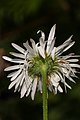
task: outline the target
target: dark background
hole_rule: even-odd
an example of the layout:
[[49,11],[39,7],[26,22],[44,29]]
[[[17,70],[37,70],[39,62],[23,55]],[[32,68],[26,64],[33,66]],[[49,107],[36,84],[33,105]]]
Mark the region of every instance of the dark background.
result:
[[[19,93],[15,93],[13,92],[14,88],[10,90],[8,90],[8,86],[10,83],[9,79],[6,78],[6,77],[8,73],[2,71],[6,67],[10,65],[10,63],[3,61],[1,57],[3,55],[9,55],[9,52],[14,50],[11,46],[11,42],[14,42],[22,46],[23,42],[24,42],[28,39],[32,38],[37,42],[40,36],[36,34],[39,29],[45,32],[46,36],[46,40],[47,39],[49,32],[51,28],[54,24],[57,24],[56,35],[57,39],[56,40],[56,45],[57,47],[60,43],[61,44],[73,34],[73,38],[76,42],[75,44],[69,51],[75,52],[76,54],[80,54],[80,0],[0,0],[0,120],[42,120],[42,95],[39,93],[36,94],[35,99],[33,102],[30,97],[30,95],[28,98],[24,97],[25,98],[20,99],[20,95]],[[80,77],[79,79],[75,79],[76,83],[77,84],[69,83],[72,87],[72,91],[68,89],[68,93],[59,94],[55,95],[54,94],[49,92],[49,100],[48,98],[49,106],[49,120],[80,120]]]

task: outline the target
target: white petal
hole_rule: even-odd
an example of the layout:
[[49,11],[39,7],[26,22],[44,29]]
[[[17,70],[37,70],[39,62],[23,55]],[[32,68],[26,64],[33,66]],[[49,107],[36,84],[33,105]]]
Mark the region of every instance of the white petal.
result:
[[9,86],[9,89],[11,89],[16,83],[21,81],[23,74],[23,72],[12,82],[11,83]]
[[21,94],[20,98],[24,97],[25,94],[27,90],[26,88],[26,84],[24,83],[21,90]]
[[53,92],[55,93],[53,94],[57,94],[57,87],[55,87]]
[[21,69],[17,71],[15,75],[15,76],[12,77],[10,81],[12,81],[17,78],[20,73],[21,73]]
[[11,61],[12,59],[6,56],[3,56],[2,58],[8,61]]
[[20,83],[20,87],[21,87],[25,79],[25,75],[23,75],[21,80]]
[[9,73],[7,77],[10,78],[8,77],[12,77],[16,75],[16,71],[13,72],[10,73],[10,75]]
[[61,81],[59,80],[64,81],[64,79],[60,72],[57,72],[58,76],[59,76],[58,81]]
[[75,58],[80,57],[80,55],[76,55],[73,53],[68,54],[70,55],[60,56],[63,57],[64,59]]
[[32,85],[33,84],[31,84],[27,91],[26,96],[27,97],[30,93]]
[[57,87],[59,84],[60,83],[53,81],[55,80],[51,80],[53,86]]
[[72,88],[65,82],[65,85],[70,89]]
[[46,52],[48,53],[49,49],[51,45],[51,43],[54,38],[56,26],[55,24],[51,29],[49,34],[47,46]]
[[25,56],[22,54],[17,53],[13,52],[10,52],[10,54],[16,57],[22,58],[25,59]]
[[55,81],[55,82],[59,82],[60,80],[60,76],[57,74],[55,73],[51,75],[51,79]]
[[40,38],[39,40],[40,42],[40,46],[43,48],[45,48],[46,42],[42,41],[44,40]]
[[66,61],[71,62],[78,62],[80,60],[76,59],[69,59]]
[[33,82],[31,95],[32,100],[34,100],[34,96],[36,91],[37,85],[37,78],[35,78]]
[[17,80],[16,80],[12,82],[11,83],[8,88],[9,89],[11,89],[17,82]]
[[37,33],[37,34],[41,32],[41,38],[44,42],[45,39],[45,36],[44,31],[43,33],[40,29]]
[[56,48],[56,52],[58,52],[59,53],[62,49],[68,45],[68,43],[64,43],[66,44],[63,44],[59,46]]
[[51,53],[52,59],[54,60],[56,48],[55,46]]
[[48,40],[53,40],[55,34],[56,24],[51,28],[49,35]]
[[51,81],[53,86],[57,87],[59,84],[58,80],[57,82],[58,78],[56,74],[56,76],[51,76],[50,82]]
[[76,83],[70,76],[66,76],[69,80],[75,83]]
[[57,87],[59,84],[60,83],[56,82],[54,81],[55,80],[51,81],[53,85],[53,86]]
[[61,92],[62,94],[63,90],[59,84],[58,88],[59,92]]
[[46,43],[47,42],[43,40],[45,40],[45,36],[44,31],[43,33],[40,29],[37,33],[41,32],[41,37],[39,39],[39,43],[42,48],[45,48]]
[[13,59],[9,62],[18,63],[24,63],[24,60],[17,59]]
[[76,64],[68,64],[72,67],[80,68],[80,65]]
[[67,40],[62,44],[63,45],[58,46],[56,50],[57,54],[62,54],[63,52],[64,49],[65,51],[66,47],[68,47],[70,45],[72,40],[71,41],[72,36]]
[[30,46],[28,42],[28,41],[25,43],[23,43],[24,47],[30,52],[28,53],[34,54],[34,52],[32,48]]
[[53,86],[49,84],[48,87],[48,88],[50,91],[51,93],[53,90]]
[[14,92],[16,92],[18,89],[18,92],[20,88],[19,84],[20,86],[20,81],[18,81],[15,86],[15,88]]
[[50,55],[53,49],[54,49],[55,39],[57,38],[54,38],[51,43],[50,47],[47,54]]
[[67,69],[66,68],[62,68],[63,73],[67,74]]
[[25,50],[21,47],[14,43],[12,43],[12,46],[20,52],[24,54]]
[[29,88],[32,83],[33,79],[26,74],[25,75],[25,81],[27,89]]
[[[11,72],[10,75],[9,73],[7,77],[10,78],[8,77],[12,77],[16,75],[17,71],[13,71],[15,72]],[[23,65],[20,65],[20,67],[22,69],[21,67],[23,67]]]
[[63,43],[71,42],[72,40],[73,35],[72,35]]
[[71,42],[73,43],[68,43],[66,42],[61,45],[63,47],[57,51],[58,56],[62,54],[62,53],[66,51],[71,47],[74,45],[75,41]]
[[17,59],[13,59],[6,56],[3,56],[3,60],[4,59],[10,62],[17,63],[24,63],[24,60]]
[[73,41],[73,42],[69,44],[69,46],[64,49],[63,52],[67,51],[68,49],[74,45],[75,41]]
[[39,89],[42,94],[42,83],[39,79],[38,86],[38,91]]
[[39,53],[45,60],[45,51],[43,47],[42,49],[41,45],[39,48],[38,46]]
[[38,52],[37,48],[37,44],[34,43],[36,42],[32,39],[30,39],[30,40],[32,44],[33,49],[35,54]]
[[30,37],[31,44],[32,42],[32,47],[34,48],[36,44],[35,45],[35,41],[31,38]]
[[20,69],[20,65],[13,65],[15,66],[10,66],[4,69],[4,71],[9,71],[13,70]]

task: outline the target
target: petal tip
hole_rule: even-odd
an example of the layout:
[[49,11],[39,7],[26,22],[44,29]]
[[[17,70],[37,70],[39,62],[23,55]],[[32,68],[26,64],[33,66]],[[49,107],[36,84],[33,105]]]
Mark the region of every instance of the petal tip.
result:
[[38,30],[37,33],[38,34],[42,31],[40,30]]
[[2,57],[5,61],[5,57],[7,56],[2,56]]

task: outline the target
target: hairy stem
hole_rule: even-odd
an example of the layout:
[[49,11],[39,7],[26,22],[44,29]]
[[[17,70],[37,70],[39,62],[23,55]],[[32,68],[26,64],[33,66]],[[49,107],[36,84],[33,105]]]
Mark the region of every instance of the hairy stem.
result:
[[47,68],[45,64],[43,64],[42,67],[41,71],[43,72],[41,72],[42,76],[42,85],[43,99],[43,120],[48,120],[48,107],[47,94],[48,94],[47,91]]

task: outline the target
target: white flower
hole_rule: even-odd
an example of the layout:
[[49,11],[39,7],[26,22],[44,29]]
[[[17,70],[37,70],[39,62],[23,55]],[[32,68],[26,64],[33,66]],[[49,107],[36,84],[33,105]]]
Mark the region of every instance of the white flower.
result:
[[76,75],[77,71],[76,68],[80,68],[80,65],[76,62],[78,62],[78,57],[80,57],[79,55],[75,55],[74,53],[70,53],[69,55],[62,56],[62,52],[63,53],[73,46],[75,42],[73,41],[72,40],[72,36],[61,45],[57,47],[54,46],[55,42],[55,31],[56,25],[55,25],[51,28],[48,39],[46,42],[44,32],[43,32],[39,30],[38,33],[40,32],[41,33],[41,37],[39,39],[39,43],[38,41],[37,45],[33,39],[30,39],[31,43],[32,46],[29,45],[28,41],[25,43],[23,43],[25,49],[22,48],[14,43],[12,43],[12,45],[18,52],[19,53],[11,52],[9,53],[17,58],[18,59],[13,59],[6,56],[3,56],[4,59],[10,62],[16,63],[15,64],[15,65],[5,68],[5,71],[13,71],[6,77],[10,78],[11,84],[9,85],[9,89],[10,89],[14,86],[15,86],[15,90],[13,91],[20,91],[21,95],[21,99],[24,95],[28,96],[31,92],[31,97],[33,101],[34,99],[34,97],[37,89],[38,90],[42,93],[42,84],[41,67],[41,63],[44,61],[46,63],[47,67],[47,80],[46,84],[48,89],[56,94],[57,92],[58,91],[62,93],[63,92],[63,88],[61,87],[61,83],[63,83],[66,92],[66,87],[71,88],[66,82],[66,79],[71,81],[75,83],[75,82],[73,79],[73,77],[77,77]]

